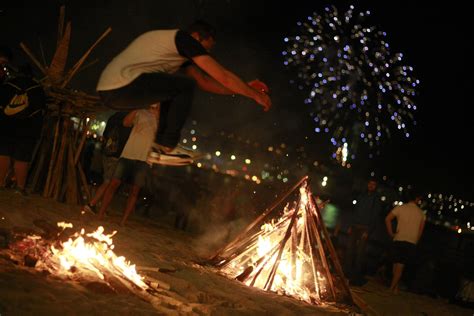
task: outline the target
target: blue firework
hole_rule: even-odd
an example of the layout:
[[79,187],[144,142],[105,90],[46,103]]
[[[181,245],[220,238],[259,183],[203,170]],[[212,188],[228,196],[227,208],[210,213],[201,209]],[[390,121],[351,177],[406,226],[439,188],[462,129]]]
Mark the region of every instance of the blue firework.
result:
[[325,8],[323,15],[314,13],[302,22],[298,22],[298,35],[283,38],[287,45],[283,53],[285,65],[296,71],[297,75],[291,82],[296,84],[300,90],[309,91],[305,103],[311,106],[311,111],[316,125],[315,133],[327,133],[333,145],[340,149],[349,146],[352,153],[356,152],[360,143],[364,143],[372,154],[394,131],[398,131],[408,138],[413,127],[416,123],[414,114],[417,108],[413,101],[419,81],[413,75],[413,67],[404,64],[403,53],[393,53],[386,38],[386,33],[373,26],[368,26],[367,19],[369,11],[357,13],[352,5],[344,14],[339,14],[338,10],[334,6]]

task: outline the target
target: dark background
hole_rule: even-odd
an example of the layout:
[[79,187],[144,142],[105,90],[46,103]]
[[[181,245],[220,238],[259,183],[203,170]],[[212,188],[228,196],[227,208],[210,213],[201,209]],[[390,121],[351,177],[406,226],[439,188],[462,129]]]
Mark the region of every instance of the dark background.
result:
[[[213,55],[223,64],[246,80],[258,78],[268,83],[272,91],[273,107],[269,113],[265,113],[251,101],[238,97],[232,98],[198,93],[192,115],[199,123],[199,127],[211,134],[220,131],[230,132],[264,143],[287,143],[295,146],[304,145],[314,160],[329,160],[329,142],[313,132],[309,111],[303,103],[304,96],[288,83],[292,76],[282,65],[283,36],[295,34],[297,21],[316,11],[321,13],[325,5],[334,4],[343,13],[351,3],[344,1],[293,1],[285,3],[270,1],[201,0],[147,1],[109,0],[95,1],[2,1],[0,12],[1,45],[7,45],[15,49],[18,64],[26,60],[17,43],[24,40],[39,57],[42,44],[47,62],[51,59],[56,40],[59,5],[65,2],[67,19],[72,21],[72,37],[69,64],[73,65],[109,25],[114,30],[91,54],[88,61],[99,60],[94,65],[81,71],[72,82],[73,87],[93,93],[100,72],[109,60],[120,51],[136,36],[150,29],[183,27],[197,18],[203,18],[218,27],[218,41]],[[401,182],[414,184],[427,191],[454,194],[463,199],[473,199],[474,193],[471,151],[473,131],[473,118],[468,110],[474,104],[472,95],[473,81],[471,74],[474,69],[472,55],[473,27],[467,3],[459,1],[426,4],[413,1],[357,1],[356,9],[373,12],[369,21],[388,33],[389,42],[393,50],[404,53],[406,62],[415,68],[414,74],[421,82],[418,96],[415,100],[419,110],[417,118],[418,124],[409,140],[393,137],[382,150],[382,154],[374,160],[360,159],[354,163],[362,177],[372,170]]]

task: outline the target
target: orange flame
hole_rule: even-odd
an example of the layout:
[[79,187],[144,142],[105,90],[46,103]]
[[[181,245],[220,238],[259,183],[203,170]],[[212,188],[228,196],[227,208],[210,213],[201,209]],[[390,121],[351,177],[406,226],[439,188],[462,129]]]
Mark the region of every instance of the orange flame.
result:
[[[286,206],[280,218],[262,225],[260,231],[254,236],[255,242],[248,246],[246,250],[237,256],[224,266],[221,271],[230,276],[236,277],[248,286],[254,286],[262,289],[292,296],[310,303],[315,301],[319,302],[321,293],[326,291],[325,278],[316,268],[313,263],[310,247],[312,247],[310,240],[306,212],[311,209],[311,197],[305,186],[301,186],[300,191],[300,201],[292,207]],[[283,247],[279,263],[277,262],[278,252],[287,230],[291,230],[291,235]],[[277,267],[272,282],[268,281],[272,274],[273,267]],[[294,225],[290,228],[291,218],[296,215]]]
[[[76,233],[65,242],[60,243],[60,247],[50,246],[51,255],[43,258],[37,263],[36,267],[40,269],[45,269],[54,274],[68,276],[72,276],[72,270],[74,270],[74,275],[83,274],[97,277],[104,281],[104,273],[110,273],[117,277],[124,278],[130,281],[141,289],[145,290],[149,287],[144,283],[143,278],[137,272],[134,264],[130,264],[125,257],[116,255],[113,251],[114,246],[112,238],[116,233],[116,231],[110,234],[104,234],[104,229],[101,225],[94,233],[85,234],[85,230],[81,229],[80,233]],[[58,227],[72,227],[72,224],[58,223]],[[91,241],[87,242],[84,236],[90,237]]]

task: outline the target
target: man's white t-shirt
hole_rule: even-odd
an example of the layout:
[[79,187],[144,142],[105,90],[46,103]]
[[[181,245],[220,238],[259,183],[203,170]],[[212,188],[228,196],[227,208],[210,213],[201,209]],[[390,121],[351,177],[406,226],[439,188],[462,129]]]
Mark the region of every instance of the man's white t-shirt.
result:
[[172,74],[178,71],[181,66],[194,57],[209,54],[199,42],[186,32],[176,29],[172,30],[156,30],[147,32],[139,36],[134,40],[106,66],[101,75],[96,90],[101,91],[114,90],[125,86],[129,84],[142,74],[149,73],[163,73]]
[[394,241],[404,241],[412,243],[417,245],[418,239],[419,231],[421,223],[425,220],[425,216],[422,210],[413,202],[410,202],[403,205],[395,207],[391,212],[394,214],[397,219],[397,227],[394,239]]
[[134,119],[132,130],[120,157],[135,160],[144,161],[146,162],[149,151],[154,141],[159,119],[148,110],[144,109],[142,110],[138,110]]

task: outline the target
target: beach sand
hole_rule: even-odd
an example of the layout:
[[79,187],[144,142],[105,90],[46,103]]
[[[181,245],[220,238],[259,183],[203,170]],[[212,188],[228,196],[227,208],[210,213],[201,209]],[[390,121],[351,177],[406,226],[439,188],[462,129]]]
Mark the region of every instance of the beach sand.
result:
[[[114,238],[115,254],[124,256],[138,267],[163,268],[169,272],[145,271],[139,273],[159,280],[164,285],[153,297],[153,302],[128,291],[116,292],[96,283],[65,280],[53,275],[15,264],[6,258],[0,256],[0,315],[273,315],[349,315],[351,311],[332,306],[315,306],[290,298],[248,287],[215,273],[213,268],[200,265],[206,255],[212,254],[201,236],[191,233],[177,230],[166,223],[134,214],[124,228],[118,225],[121,215],[120,208],[124,206],[119,202],[105,221],[97,221],[95,214],[81,214],[79,206],[70,206],[34,195],[24,197],[8,190],[0,192],[0,228],[9,230],[19,227],[40,231],[32,222],[39,219],[54,223],[62,221],[71,222],[76,230],[83,228],[90,232],[103,225],[106,233],[118,230]],[[396,296],[391,295],[380,285],[372,281],[364,287],[353,290],[372,307],[368,314],[391,315],[473,315],[473,311],[426,297],[403,292]]]

